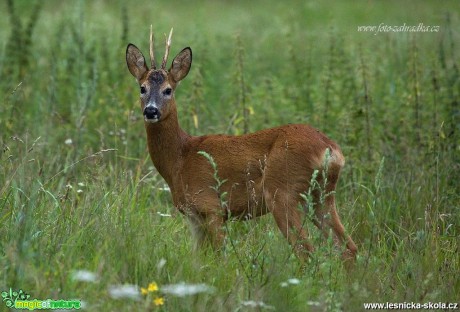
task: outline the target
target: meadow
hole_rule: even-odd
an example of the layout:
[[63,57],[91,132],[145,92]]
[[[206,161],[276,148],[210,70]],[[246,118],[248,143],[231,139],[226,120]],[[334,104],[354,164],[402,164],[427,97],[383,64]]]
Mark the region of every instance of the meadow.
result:
[[[135,1],[18,1],[0,1],[0,292],[6,292],[0,303],[0,311],[5,311],[10,289],[30,294],[30,299],[79,299],[86,311],[360,311],[367,302],[459,303],[460,299],[460,2],[452,1],[395,1]],[[192,70],[176,91],[180,125],[192,135],[215,133],[239,134],[288,123],[309,123],[339,143],[347,160],[336,192],[339,215],[360,250],[354,268],[347,270],[330,241],[324,239],[310,222],[306,222],[317,250],[308,265],[302,266],[269,215],[248,222],[228,222],[226,248],[218,254],[209,249],[192,252],[193,241],[185,218],[174,210],[168,188],[151,163],[147,150],[137,84],[125,64],[125,47],[132,42],[148,55],[148,36],[151,23],[157,35],[157,59],[165,51],[161,36],[174,27],[170,59],[186,46],[193,48]],[[383,26],[418,26],[421,22],[429,31],[384,31]],[[358,26],[377,26],[376,31],[358,31]],[[190,294],[174,292],[180,284]]]

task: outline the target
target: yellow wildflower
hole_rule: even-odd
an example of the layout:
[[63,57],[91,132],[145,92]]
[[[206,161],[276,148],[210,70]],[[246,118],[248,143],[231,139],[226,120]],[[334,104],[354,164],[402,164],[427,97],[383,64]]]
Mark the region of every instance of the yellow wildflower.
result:
[[148,290],[149,292],[153,292],[158,291],[158,287],[156,283],[154,282],[150,283],[148,286]]
[[146,288],[142,288],[141,286],[141,294],[143,295],[147,295],[148,291]]
[[164,304],[164,298],[162,297],[158,297],[153,300],[155,301],[153,301],[156,306],[159,306]]

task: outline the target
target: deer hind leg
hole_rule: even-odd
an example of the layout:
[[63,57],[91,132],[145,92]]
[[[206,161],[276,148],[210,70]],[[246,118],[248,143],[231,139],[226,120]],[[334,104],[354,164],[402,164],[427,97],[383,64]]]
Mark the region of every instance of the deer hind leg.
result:
[[[357,248],[351,237],[345,233],[345,229],[336,210],[335,197],[334,193],[341,168],[341,165],[332,162],[328,164],[327,175],[327,179],[325,189],[321,192],[318,190],[313,191],[315,215],[316,218],[313,222],[323,233],[328,238],[329,231],[332,230],[334,242],[339,249],[345,244],[347,249],[343,253],[343,259],[351,259],[355,258],[357,252]],[[321,177],[319,183],[321,187],[325,184]]]
[[277,190],[273,192],[264,191],[264,196],[266,207],[272,212],[276,223],[282,233],[286,238],[296,254],[301,259],[306,260],[313,251],[314,249],[308,239],[308,233],[302,222],[304,214],[301,210],[297,209],[298,199],[299,198],[281,190]]

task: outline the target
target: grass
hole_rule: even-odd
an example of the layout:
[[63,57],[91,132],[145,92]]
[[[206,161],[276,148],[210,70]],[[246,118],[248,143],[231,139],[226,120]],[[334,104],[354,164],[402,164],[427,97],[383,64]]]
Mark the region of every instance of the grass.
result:
[[[7,1],[0,3],[0,146],[0,291],[21,289],[37,299],[82,299],[87,311],[235,311],[268,310],[289,311],[362,310],[364,302],[459,302],[460,242],[460,147],[459,2],[451,1],[408,2],[404,10],[397,1],[355,3],[350,1],[302,2],[206,2],[202,3],[167,1],[138,3],[112,2]],[[153,24],[158,37],[175,27],[171,55],[190,45],[195,56],[191,72],[177,91],[180,124],[191,134],[224,133],[238,134],[286,123],[305,122],[319,128],[340,144],[347,160],[337,192],[340,216],[360,249],[355,269],[347,273],[334,249],[309,225],[317,250],[310,264],[303,269],[269,216],[248,222],[227,224],[227,247],[220,255],[208,250],[191,253],[193,245],[185,219],[172,208],[170,194],[148,158],[136,86],[125,65],[124,54],[128,41],[148,52],[149,24]],[[114,285],[129,284],[144,288],[153,281],[161,286],[182,283],[209,285],[211,291],[183,297],[163,293],[165,305],[155,306],[156,292],[138,300],[113,298],[108,290]],[[417,25],[440,25],[439,33],[369,33],[356,31],[359,25]],[[73,273],[85,269],[97,275],[94,282],[74,280]],[[159,55],[164,47],[158,43]]]

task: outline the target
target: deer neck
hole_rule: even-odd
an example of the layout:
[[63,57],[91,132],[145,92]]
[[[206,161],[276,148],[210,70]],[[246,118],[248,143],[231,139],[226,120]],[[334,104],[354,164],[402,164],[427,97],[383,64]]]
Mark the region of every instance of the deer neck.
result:
[[180,128],[177,115],[177,111],[175,107],[165,119],[157,123],[145,123],[145,129],[146,127],[148,149],[154,166],[171,188],[172,186],[174,175],[178,173],[182,162],[183,152],[185,148],[186,144],[190,137],[185,131]]

